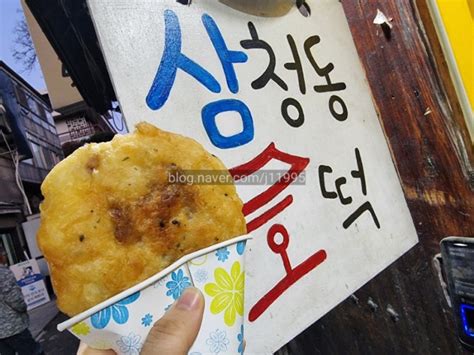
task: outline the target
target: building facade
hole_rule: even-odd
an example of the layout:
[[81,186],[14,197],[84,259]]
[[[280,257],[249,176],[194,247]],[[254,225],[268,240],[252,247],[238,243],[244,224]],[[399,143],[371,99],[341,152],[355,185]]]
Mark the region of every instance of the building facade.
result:
[[89,142],[94,136],[108,134],[111,138],[117,131],[111,127],[107,120],[107,116],[99,114],[92,108],[87,105],[84,101],[80,101],[69,107],[61,108],[61,113],[55,111],[53,115],[60,142],[63,147],[63,152],[67,155],[71,153],[71,148],[73,150],[85,142]]
[[6,254],[10,264],[26,259],[25,252],[29,252],[20,224],[29,217],[39,213],[39,205],[42,199],[40,185],[48,173],[63,157],[62,149],[49,103],[39,93],[3,62],[0,61],[0,183],[0,253]]

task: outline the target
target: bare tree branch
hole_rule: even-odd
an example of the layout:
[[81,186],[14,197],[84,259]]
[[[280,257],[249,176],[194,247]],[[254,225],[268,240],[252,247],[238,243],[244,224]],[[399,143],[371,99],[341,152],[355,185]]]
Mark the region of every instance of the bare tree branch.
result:
[[37,57],[36,53],[26,21],[23,16],[17,23],[13,31],[15,36],[14,45],[12,49],[12,55],[15,60],[23,64],[23,69],[30,72],[34,67],[37,61]]

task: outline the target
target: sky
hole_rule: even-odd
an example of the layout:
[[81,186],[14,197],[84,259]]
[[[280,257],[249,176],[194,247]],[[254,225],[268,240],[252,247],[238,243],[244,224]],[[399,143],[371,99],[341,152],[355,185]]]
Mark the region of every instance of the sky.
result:
[[41,92],[47,88],[38,62],[36,63],[34,68],[30,71],[25,71],[21,63],[15,60],[12,55],[12,48],[15,42],[14,28],[23,15],[20,0],[0,0],[0,59],[21,76],[36,89]]

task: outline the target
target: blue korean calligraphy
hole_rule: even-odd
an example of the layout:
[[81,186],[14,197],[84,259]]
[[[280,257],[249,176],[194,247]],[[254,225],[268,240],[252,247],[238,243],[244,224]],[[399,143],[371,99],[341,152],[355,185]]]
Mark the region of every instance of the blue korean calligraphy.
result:
[[[202,110],[202,120],[207,133],[212,143],[217,147],[223,149],[227,149],[237,147],[248,143],[254,139],[254,126],[252,116],[247,106],[239,100],[228,99],[226,100],[221,100],[207,104]],[[235,135],[228,137],[224,136],[220,133],[216,123],[216,116],[220,113],[227,112],[234,111],[239,113],[243,124],[243,131]]]
[[[154,110],[161,109],[168,99],[176,78],[177,70],[180,69],[194,78],[212,93],[221,93],[221,86],[214,76],[208,71],[181,52],[182,42],[182,35],[178,17],[172,10],[165,10],[165,41],[164,52],[156,74],[146,99],[147,106]],[[224,99],[209,103],[203,107],[201,114],[204,127],[212,144],[221,149],[229,149],[249,143],[254,137],[254,126],[251,112],[245,103],[236,99]],[[248,57],[244,52],[229,50],[221,33],[216,23],[211,16],[204,14],[202,18],[202,22],[219,59],[226,78],[227,86],[232,93],[238,93],[239,87],[237,76],[233,64],[247,62]],[[217,115],[224,112],[238,112],[243,122],[243,131],[230,137],[225,136],[220,133],[216,120]]]
[[226,78],[229,89],[232,93],[237,93],[239,89],[238,83],[234,68],[232,63],[246,63],[249,57],[241,51],[229,51],[221,34],[214,20],[209,15],[205,14],[201,18],[216,51],[221,62]]
[[169,96],[175,80],[178,68],[192,76],[209,90],[218,94],[221,90],[220,83],[204,68],[186,56],[181,51],[181,30],[178,17],[172,10],[166,10],[164,14],[165,16],[165,46],[163,55],[156,75],[146,98],[146,102],[149,107],[154,110],[160,109],[166,102]]

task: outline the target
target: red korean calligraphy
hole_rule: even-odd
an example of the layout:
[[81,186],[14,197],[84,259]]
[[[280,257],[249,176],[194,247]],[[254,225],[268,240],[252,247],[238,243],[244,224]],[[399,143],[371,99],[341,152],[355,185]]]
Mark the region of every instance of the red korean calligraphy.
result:
[[[263,207],[274,199],[298,178],[310,162],[310,159],[286,153],[278,150],[273,141],[265,150],[249,162],[233,168],[230,172],[236,182],[255,173],[261,169],[273,159],[277,160],[290,165],[290,169],[265,191],[252,198],[244,204],[243,213],[247,216]],[[286,275],[259,300],[250,310],[249,319],[252,322],[256,320],[287,290],[295,283],[323,262],[326,258],[325,250],[319,250],[297,266],[292,268],[287,251],[290,240],[289,233],[282,224],[274,224],[269,230],[267,236],[267,242],[271,250],[281,256]],[[275,205],[247,223],[248,232],[255,231],[291,205],[293,201],[293,197],[290,193]],[[278,233],[282,236],[283,240],[281,244],[277,244],[275,238]]]

